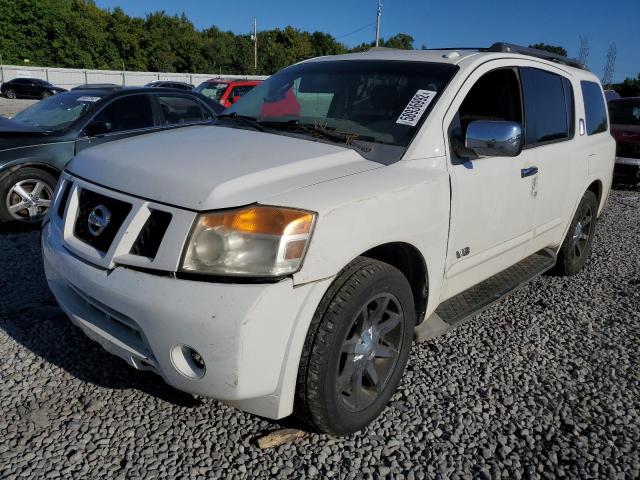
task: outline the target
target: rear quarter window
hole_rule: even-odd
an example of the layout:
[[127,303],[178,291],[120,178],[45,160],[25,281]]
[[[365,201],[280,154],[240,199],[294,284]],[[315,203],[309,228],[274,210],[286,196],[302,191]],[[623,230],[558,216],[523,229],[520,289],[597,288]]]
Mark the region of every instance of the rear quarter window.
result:
[[589,135],[606,132],[608,128],[608,123],[603,91],[598,83],[587,81],[581,81],[581,87],[585,111],[586,133]]

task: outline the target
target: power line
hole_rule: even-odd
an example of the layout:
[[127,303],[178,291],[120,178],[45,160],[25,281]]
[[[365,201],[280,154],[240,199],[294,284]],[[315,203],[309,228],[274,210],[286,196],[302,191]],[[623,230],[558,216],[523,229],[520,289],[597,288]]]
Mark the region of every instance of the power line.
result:
[[343,35],[336,37],[336,40],[352,35],[361,31],[374,25],[375,23],[376,22],[372,22],[359,28],[353,31]]

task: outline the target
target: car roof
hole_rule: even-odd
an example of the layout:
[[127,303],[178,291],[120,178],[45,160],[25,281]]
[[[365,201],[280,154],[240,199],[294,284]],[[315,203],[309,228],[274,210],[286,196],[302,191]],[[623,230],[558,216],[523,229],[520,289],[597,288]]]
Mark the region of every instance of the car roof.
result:
[[[499,51],[493,48],[497,45],[510,45],[508,44],[495,44],[490,48],[449,48],[422,50],[408,50],[379,47],[372,48],[368,51],[338,55],[318,57],[303,61],[299,63],[339,60],[387,60],[425,62],[439,63],[460,66],[480,63],[484,61],[505,58],[513,58],[533,60],[551,66],[556,67],[579,76],[593,76],[589,71],[583,68],[578,68],[578,62],[570,59],[524,47],[520,47],[525,54],[515,49],[511,51]],[[539,52],[541,56],[535,56],[527,52]],[[549,54],[549,58],[543,58],[545,54]]]
[[179,90],[171,88],[159,87],[133,86],[125,86],[121,87],[104,87],[84,88],[71,91],[76,93],[80,92],[89,95],[93,93],[104,98],[123,96],[134,93],[151,93],[156,95],[159,94],[164,93],[176,95],[177,94],[196,95],[195,93],[187,90]]
[[219,83],[236,83],[243,82],[241,83],[250,82],[258,82],[258,83],[262,81],[262,79],[254,79],[244,78],[246,79],[238,78],[213,78],[203,81],[202,83],[214,82]]
[[640,96],[636,96],[634,97],[624,97],[612,99],[608,101],[609,103],[620,102],[635,101],[640,102]]

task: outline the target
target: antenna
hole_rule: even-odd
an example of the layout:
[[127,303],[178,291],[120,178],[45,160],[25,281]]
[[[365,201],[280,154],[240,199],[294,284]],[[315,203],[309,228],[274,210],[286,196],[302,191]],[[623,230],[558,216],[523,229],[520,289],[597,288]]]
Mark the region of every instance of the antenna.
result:
[[609,44],[609,49],[606,57],[606,61],[602,79],[602,84],[605,89],[610,86],[612,82],[615,69],[615,64],[617,53],[617,49],[616,44],[617,43],[613,42]]
[[579,57],[578,61],[582,64],[587,68],[587,64],[590,51],[589,42],[587,37],[580,36],[580,50]]
[[376,25],[376,29],[375,46],[378,47],[379,45],[380,31],[381,13],[381,9],[382,5],[380,0],[377,0],[377,4]]

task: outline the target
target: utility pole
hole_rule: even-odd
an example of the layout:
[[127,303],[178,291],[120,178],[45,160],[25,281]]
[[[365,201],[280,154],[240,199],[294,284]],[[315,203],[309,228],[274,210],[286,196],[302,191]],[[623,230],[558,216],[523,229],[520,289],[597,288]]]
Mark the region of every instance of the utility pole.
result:
[[253,34],[251,35],[251,39],[254,43],[254,69],[257,74],[257,21],[255,17],[254,16],[253,29]]
[[380,0],[377,0],[377,4],[376,25],[376,29],[375,46],[378,47],[379,45],[380,32],[381,10],[382,5]]
[[615,64],[617,53],[616,42],[610,43],[608,52],[606,57],[606,61],[602,79],[602,84],[605,89],[610,86],[612,82],[615,69]]
[[580,45],[579,62],[587,68],[588,59],[590,51],[588,37],[580,36]]

